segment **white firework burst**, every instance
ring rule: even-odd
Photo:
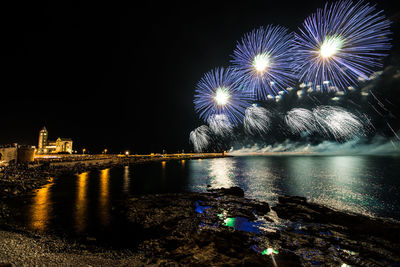
[[[252,106],[246,109],[245,113],[244,124],[244,128],[247,133],[252,135],[257,134],[261,134],[265,133],[269,130],[271,123],[271,117],[272,113],[266,109],[255,105],[252,105]]]
[[[189,139],[190,141],[193,145],[196,152],[203,152],[208,146],[211,140],[211,135],[210,137],[211,132],[208,126],[204,125],[203,125],[199,127],[192,131],[191,131]]]
[[[315,131],[316,130],[313,112],[307,109],[301,108],[294,108],[288,112],[287,113],[284,118],[284,120],[286,124],[289,128],[292,133],[297,134],[304,132],[311,133]]]

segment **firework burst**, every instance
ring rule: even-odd
[[[295,134],[299,134],[303,132],[311,133],[315,131],[316,129],[315,125],[313,112],[307,109],[301,108],[294,108],[288,112],[287,113],[284,118],[284,120],[286,124],[289,128],[291,132]]]
[[[364,135],[364,125],[360,119],[357,116],[341,107],[333,106],[320,106],[314,109],[313,108],[313,113],[315,121],[320,133],[325,136],[332,137],[338,141],[345,141],[349,140],[358,135]]]
[[[271,119],[272,113],[264,108],[256,106],[257,105],[252,105],[252,106],[246,109],[245,113],[244,124],[244,128],[247,133],[252,135],[265,133],[269,130],[271,123]]]
[[[251,98],[249,94],[240,89],[240,83],[236,72],[231,68],[223,69],[225,68],[217,68],[205,74],[198,84],[196,89],[194,98],[195,110],[204,121],[208,122],[211,117],[217,115],[225,115],[230,122],[232,124],[236,125],[242,121],[246,107],[250,105]]]
[[[299,34],[295,34],[294,46],[295,60],[294,68],[301,82],[310,82],[322,90],[339,90],[355,84],[360,79],[367,79],[374,72],[374,68],[381,66],[380,60],[390,48],[390,21],[385,18],[381,11],[376,12],[375,7],[368,4],[364,4],[360,1],[354,4],[352,0],[343,0],[330,5],[326,4],[324,9],[320,9],[305,20]]]
[[[288,34],[288,30],[284,27],[270,25],[265,28],[262,27],[246,34],[237,45],[232,57],[232,63],[243,79],[243,83],[246,90],[250,90],[257,99],[266,100],[268,94],[276,95],[279,92],[290,86],[293,81],[294,76],[291,67],[293,58],[291,49],[292,41],[292,35]]]
[[[230,136],[232,134],[233,126],[227,116],[223,114],[218,114],[216,115],[211,115],[208,120],[208,123],[210,128],[213,133],[219,136],[224,137]]]
[[[211,140],[211,132],[208,126],[204,125],[203,125],[199,127],[192,131],[191,131],[189,139],[190,141],[193,145],[196,152],[202,152],[208,147]]]

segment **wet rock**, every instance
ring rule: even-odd
[[[220,194],[223,195],[230,195],[240,197],[244,197],[244,191],[239,187],[232,187],[230,188],[226,188],[212,189],[208,189],[209,192],[214,193]]]
[[[249,225],[257,219],[257,213],[264,215],[270,210],[267,203],[243,198],[243,191],[236,188],[230,189],[215,190],[211,193],[198,193],[170,194],[139,196],[128,200],[125,204],[125,215],[132,224],[143,228],[143,241],[139,242],[139,249],[146,253],[146,257],[157,258],[161,257],[164,263],[184,265],[227,266],[235,266],[247,263],[256,266],[265,266],[270,264],[270,259],[251,248],[255,234],[245,228],[240,230],[235,230],[233,221],[237,218],[243,218]]]
[[[212,189],[210,193],[169,194],[137,197],[127,202],[127,216],[131,222],[144,227],[147,231],[139,245],[140,250],[148,257],[163,263],[183,265],[198,265],[217,266],[226,265],[273,266],[272,257],[279,266],[294,266],[307,265],[339,266],[344,263],[351,265],[392,265],[400,262],[400,248],[398,236],[399,224],[336,211],[321,205],[310,203],[303,197],[280,196],[278,204],[272,208],[283,221],[264,221],[260,229],[257,223],[259,219],[269,214],[270,208],[268,203],[247,199],[238,194],[225,194],[227,189],[218,190]],[[273,225],[278,222],[282,225],[279,229],[265,230],[269,223]],[[270,255],[266,254],[267,248],[273,248],[277,254]],[[393,232],[392,238],[387,234]],[[382,229],[371,229],[375,226]]]
[[[400,245],[399,240],[400,236],[400,224],[396,222],[337,211],[321,205],[307,202],[304,198],[285,196],[278,199],[279,203],[271,208],[276,212],[279,217],[289,221],[291,226],[281,231],[280,243],[283,247],[287,247],[301,257],[303,263],[314,265],[336,265],[343,262],[350,265],[377,265],[386,266],[400,263]]]

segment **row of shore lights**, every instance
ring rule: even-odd
[[[109,149],[104,149],[102,152],[102,154],[107,154],[108,150]],[[124,153],[127,157],[130,153],[128,150],[124,152]],[[82,154],[85,154],[87,150],[84,148],[82,150]]]

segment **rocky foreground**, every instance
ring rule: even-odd
[[[241,188],[212,190],[209,194],[197,194],[199,193],[145,196],[129,200],[127,214],[128,218],[131,222],[142,226],[152,237],[145,240],[139,245],[139,251],[154,263],[191,265],[196,264],[207,266],[233,265],[260,266],[283,266],[314,265],[335,266],[348,265],[379,266],[400,265],[400,224],[383,220],[342,213],[323,206],[307,202],[305,198],[285,196],[279,197],[279,203],[270,210],[267,203],[244,198]]]
[[[328,266],[339,266],[343,264],[361,266],[400,266],[400,224],[382,219],[373,219],[357,215],[347,214],[316,204],[307,202],[303,197],[279,196],[279,202],[271,209],[268,203],[244,198],[244,192],[239,188],[235,188],[211,190],[207,193],[189,193],[140,196],[128,199],[117,212],[127,220],[130,231],[124,239],[129,241],[129,247],[116,249],[93,243],[89,245],[76,240],[64,239],[60,237],[22,232],[0,230],[0,263],[18,265],[44,265],[63,266],[67,265],[124,266],[179,266],[183,265],[208,266],[303,266],[319,265]]]

